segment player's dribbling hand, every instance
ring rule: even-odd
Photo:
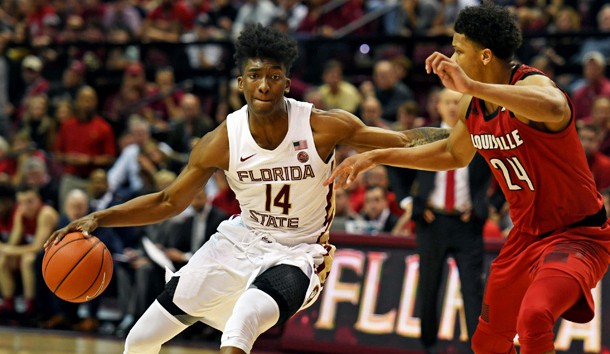
[[[90,237],[90,232],[97,228],[97,222],[95,218],[89,215],[73,221],[65,227],[55,231],[51,235],[44,244],[44,248],[50,247],[52,244],[56,244],[60,242],[66,235],[72,232],[82,232],[85,237]]]
[[[474,81],[470,79],[457,63],[452,59],[443,54],[438,52],[433,52],[425,61],[425,69],[428,74],[433,73],[439,77],[443,85],[447,88],[465,94],[471,94],[471,88]]]
[[[351,156],[347,158],[335,168],[331,175],[323,184],[326,186],[334,182],[335,182],[334,188],[337,189],[342,186],[346,189],[353,183],[358,175],[359,174],[370,169],[376,165],[372,159],[372,152],[367,152]]]

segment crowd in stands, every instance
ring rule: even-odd
[[[246,23],[254,21],[286,31],[299,40],[340,37],[348,25],[382,9],[380,16],[348,34],[352,37],[400,36],[410,46],[391,45],[345,53],[340,43],[321,41],[315,65],[293,67],[291,97],[312,102],[319,109],[341,108],[357,115],[366,125],[398,130],[440,125],[438,106],[440,83],[420,81],[414,71],[421,68],[422,59],[434,49],[451,53],[450,37],[457,12],[478,0],[347,0],[334,7],[332,0],[86,0],[21,0],[0,2],[0,295],[0,323],[14,323],[25,317],[29,326],[98,331],[100,324],[96,314],[103,298],[87,304],[86,318],[79,314],[78,306],[56,299],[45,286],[40,273],[44,239],[51,231],[91,211],[105,208],[140,195],[164,188],[179,174],[197,140],[245,103],[236,86],[230,44]],[[517,60],[539,69],[557,81],[573,101],[574,114],[585,151],[598,188],[610,203],[610,80],[606,71],[610,53],[610,37],[593,35],[586,39],[572,35],[581,31],[610,32],[610,5],[598,0],[561,1],[498,0],[514,10],[525,33],[545,33],[526,42]],[[116,272],[109,293],[117,297],[123,318],[113,331],[122,337],[163,288],[163,269],[148,258],[140,240],[147,238],[158,245],[177,268],[184,264],[223,219],[241,211],[220,170],[184,213],[162,224],[145,227],[101,229],[95,230],[114,254]],[[334,232],[411,237],[415,228],[410,216],[416,171],[379,166],[365,173],[349,190],[337,190]],[[493,204],[484,236],[503,238],[511,228],[506,206]],[[446,36],[444,44],[411,45],[428,36]],[[356,151],[339,147],[336,156],[339,161]],[[22,296],[24,306],[17,311],[15,297]],[[492,183],[488,195],[495,195],[499,188]]]

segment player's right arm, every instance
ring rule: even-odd
[[[468,130],[462,118],[451,131],[448,138],[409,148],[393,148],[373,150],[346,158],[340,165],[336,167],[332,174],[326,182],[327,185],[336,179],[336,187],[343,186],[347,188],[355,179],[358,174],[380,164],[406,168],[435,171],[456,169],[467,165],[473,158],[476,150],[472,144]],[[460,102],[460,116],[464,118],[471,97],[465,95]]]
[[[187,165],[172,184],[162,191],[141,196],[107,209],[98,211],[76,220],[65,227],[54,232],[44,246],[49,246],[53,242],[59,242],[68,232],[81,231],[86,234],[98,227],[113,227],[145,225],[160,222],[176,215],[183,211],[191,202],[194,196],[203,188],[207,181],[216,169],[227,169],[229,158],[229,149],[226,124],[222,123],[218,128],[201,138],[192,151]]]

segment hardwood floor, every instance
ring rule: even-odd
[[[0,354],[121,354],[123,350],[123,341],[118,339],[111,339],[85,335],[76,332],[60,331],[45,331],[33,329],[24,329],[12,327],[0,327]],[[189,346],[181,346],[177,344],[169,343],[162,348],[160,354],[215,354],[219,351],[215,348],[208,348]]]

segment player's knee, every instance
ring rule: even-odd
[[[257,289],[249,289],[236,304],[233,310],[231,317],[227,323],[221,339],[221,346],[225,347],[228,346],[235,347],[249,353],[257,337],[262,333],[276,324],[279,317],[279,313],[277,305],[273,299],[267,294]]]
[[[552,342],[553,335],[552,331],[553,329],[554,321],[552,312],[543,307],[526,304],[522,304],[517,321],[517,332],[519,335],[520,341],[531,341],[529,340],[542,341],[546,337],[550,337]]]

